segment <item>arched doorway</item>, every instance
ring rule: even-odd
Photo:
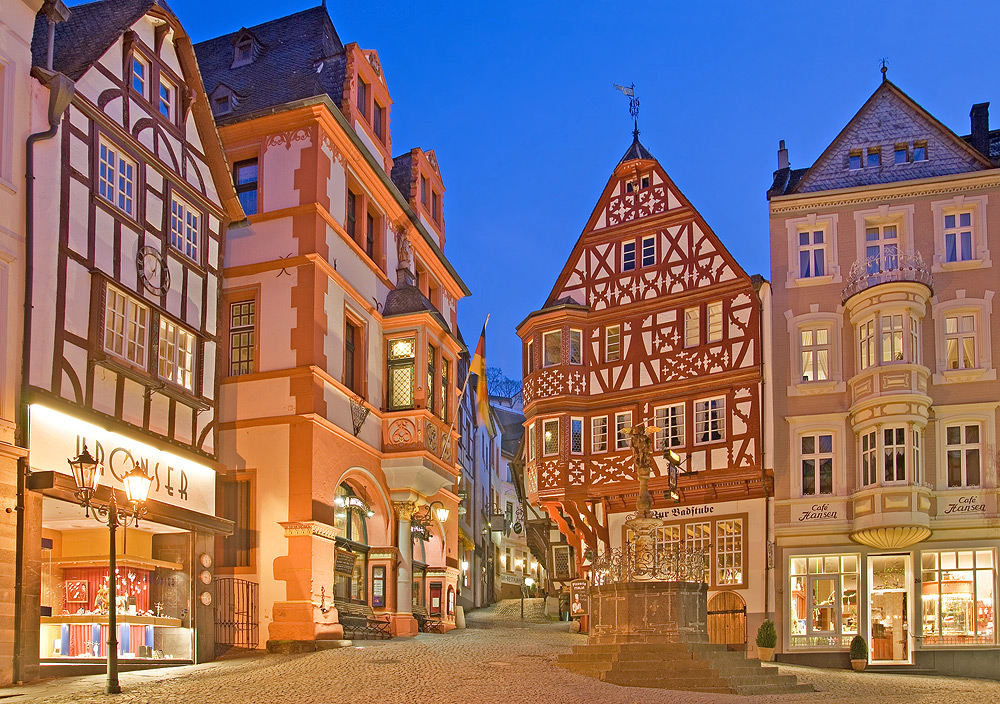
[[[746,650],[747,637],[746,630],[746,607],[745,602],[739,594],[733,591],[722,591],[713,596],[709,601],[707,607],[707,628],[710,642],[716,644],[725,644],[731,650]]]
[[[340,531],[336,541],[335,578],[334,593],[337,600],[362,604],[369,604],[368,587],[368,545],[367,520],[373,513],[370,507],[361,499],[350,485],[345,482],[339,486],[336,494],[334,524]]]

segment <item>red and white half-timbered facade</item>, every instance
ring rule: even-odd
[[[655,514],[664,520],[658,540],[699,545],[711,552],[710,596],[719,591],[738,591],[751,614],[764,613],[765,570],[747,570],[752,560],[764,564],[768,478],[761,457],[761,311],[769,286],[758,277],[748,277],[659,164],[636,139],[610,179],[543,308],[531,314],[518,328],[524,351],[524,397],[527,441],[525,481],[529,499],[543,507],[565,537],[550,563],[558,579],[562,565],[571,567],[562,577],[584,576],[591,555],[623,544],[626,516],[635,510],[638,484],[629,441],[621,430],[640,421],[663,429],[656,435],[656,469],[650,482]],[[688,473],[680,477],[680,503],[668,498],[664,448],[678,452]]]

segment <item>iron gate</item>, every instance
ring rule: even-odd
[[[234,647],[255,649],[258,644],[258,602],[259,584],[250,581],[232,578],[220,578],[216,580],[215,623],[216,647],[220,653]]]

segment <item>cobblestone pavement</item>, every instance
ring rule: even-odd
[[[864,702],[922,704],[928,702],[1000,702],[1000,682],[936,677],[887,675],[781,666],[781,670],[817,686],[815,694],[754,697],[701,694],[621,687],[571,673],[551,664],[557,655],[584,641],[584,637],[568,632],[566,623],[520,623],[507,604],[488,612],[469,615],[475,627],[442,635],[422,634],[415,638],[378,642],[356,641],[355,647],[298,655],[261,655],[194,666],[121,674],[123,695],[104,696],[102,676],[56,680],[28,687],[0,689],[0,702],[136,704],[246,704],[288,702],[293,704],[358,703],[410,704],[424,702],[489,704],[537,702],[542,698],[553,704],[668,704],[787,702],[791,703]]]

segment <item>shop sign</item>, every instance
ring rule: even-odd
[[[587,587],[588,589],[587,580],[573,580],[570,584],[570,612],[572,617],[587,615],[589,611],[588,594]]]
[[[30,462],[32,469],[38,471],[51,470],[71,476],[68,459],[75,457],[83,448],[84,444],[104,468],[100,483],[124,490],[122,478],[132,468],[133,462],[152,478],[149,499],[195,511],[202,514],[215,515],[215,497],[216,473],[213,469],[176,454],[162,450],[63,413],[33,403],[30,407],[29,436]]]
[[[688,506],[676,507],[664,510],[657,510],[652,512],[653,517],[660,519],[667,520],[714,514],[716,509],[715,505],[702,505],[698,506]]]
[[[815,522],[822,521],[837,520],[842,517],[843,504],[832,504],[828,502],[824,503],[813,504],[807,508],[799,508],[799,513],[796,519],[799,522]]]
[[[943,509],[940,513],[944,515],[975,514],[985,514],[987,509],[986,505],[982,500],[983,497],[976,495],[958,497],[944,505]]]
[[[343,550],[337,549],[335,552],[335,572],[344,575],[353,575],[357,556],[353,553]]]

